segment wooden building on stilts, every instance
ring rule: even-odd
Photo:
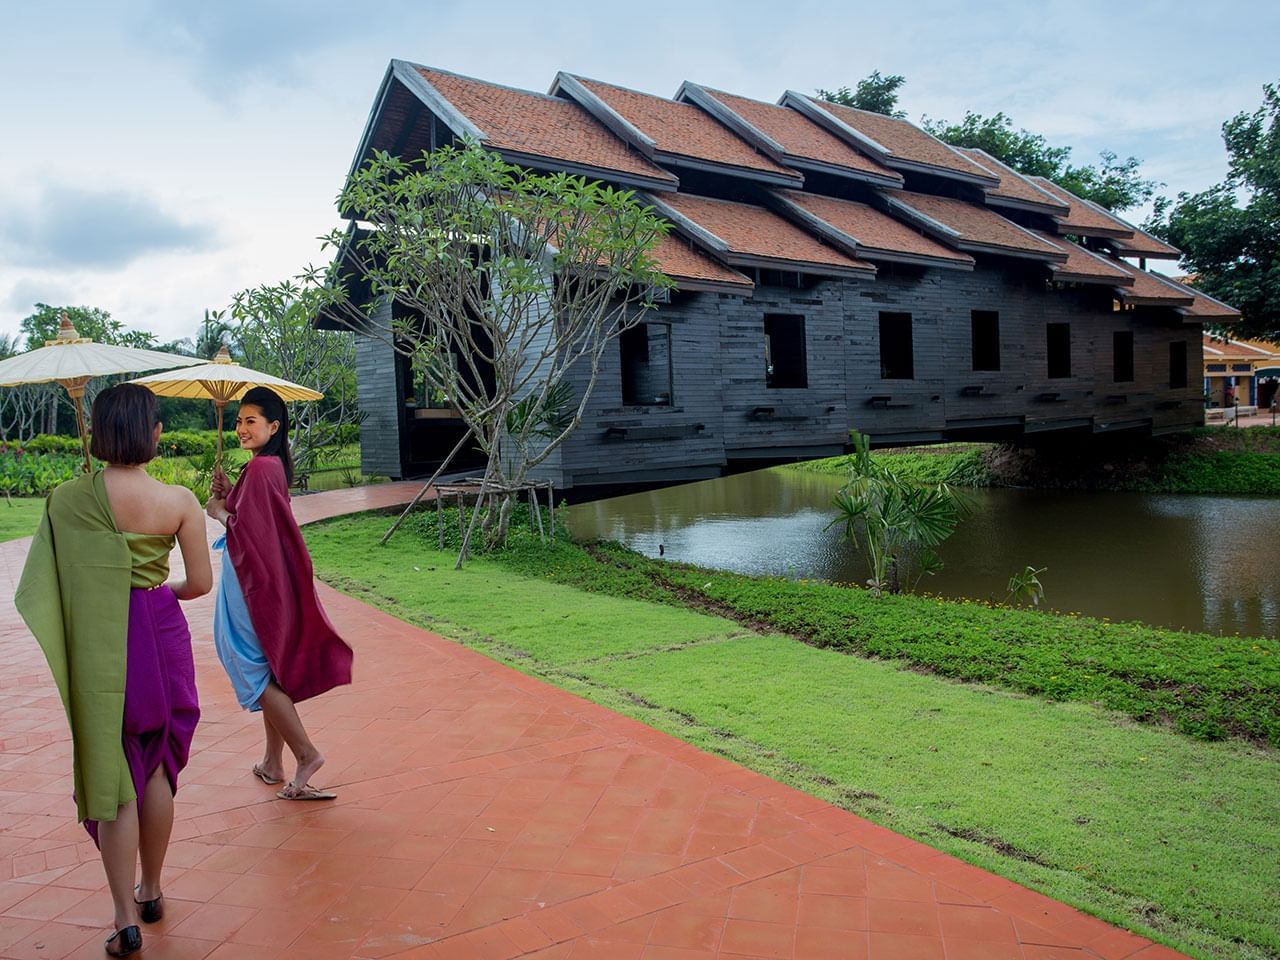
[[[561,72],[544,95],[397,60],[386,71],[352,168],[380,149],[408,158],[467,136],[527,169],[566,171],[638,191],[673,225],[656,256],[676,286],[659,308],[611,344],[581,427],[541,468],[541,475],[578,496],[629,485],[674,483],[848,450],[850,431],[861,431],[879,445],[1122,434],[1141,436],[1184,430],[1202,423],[1202,323],[1230,320],[1234,310],[1145,269],[1147,259],[1176,259],[1179,251],[1049,181],[1022,176],[981,151],[949,147],[907,121],[839,106],[789,90],[771,104],[687,82],[669,99]],[[363,470],[395,477],[428,476],[458,440],[462,424],[384,339],[362,335],[357,346]],[[390,324],[390,305],[373,322]]]

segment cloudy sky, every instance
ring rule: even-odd
[[[762,99],[775,100],[783,90],[851,85],[874,69],[908,77],[899,102],[911,118],[959,119],[966,110],[1007,113],[1017,124],[1072,148],[1075,163],[1092,162],[1102,148],[1143,159],[1145,175],[1164,182],[1166,194],[1202,190],[1226,175],[1219,126],[1229,115],[1260,105],[1263,83],[1279,81],[1280,4],[1223,0],[1209,7],[1180,0],[1064,3],[897,0],[893,3],[654,0],[643,5],[449,0],[387,0],[371,6],[344,0],[101,0],[94,2],[5,3],[0,70],[0,333],[13,333],[36,302],[100,306],[127,324],[169,339],[192,335],[206,307],[223,307],[237,289],[281,280],[327,258],[316,238],[338,224],[333,205],[389,58],[405,59],[523,88],[546,90],[559,68],[670,97],[684,78]]]

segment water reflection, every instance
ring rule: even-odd
[[[947,569],[922,584],[925,589],[954,597],[1003,598],[1008,578],[1028,564],[1049,569],[1042,577],[1050,605],[1058,609],[1208,632],[1276,636],[1280,628],[1280,513],[1273,498],[1095,494],[1014,490],[971,490],[975,511],[941,550]],[[658,556],[660,543],[667,558],[738,571],[861,582],[867,575],[860,556],[827,525],[835,514],[829,503],[840,479],[778,468],[571,507],[570,526],[576,538],[613,538],[647,555]]]

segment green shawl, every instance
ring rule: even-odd
[[[14,603],[46,656],[66,712],[73,739],[74,783],[78,820],[114,821],[119,807],[136,798],[122,743],[131,566],[129,543],[115,525],[101,470],[61,484],[47,499],[45,513],[31,544]]]

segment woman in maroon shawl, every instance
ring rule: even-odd
[[[351,681],[352,650],[337,633],[322,610],[315,590],[311,561],[291,509],[288,490],[293,468],[288,442],[288,415],[283,401],[271,389],[260,387],[248,391],[241,402],[235,428],[242,447],[253,454],[233,488],[220,470],[215,476],[207,513],[226,527],[226,536],[213,547],[224,546],[221,582],[215,608],[214,643],[243,708],[263,712],[266,741],[263,761],[253,767],[253,774],[270,785],[284,781],[283,748],[287,744],[297,763],[295,775],[277,794],[282,800],[332,800],[335,794],[312,787],[309,782],[325,761],[302,725],[295,704]]]

